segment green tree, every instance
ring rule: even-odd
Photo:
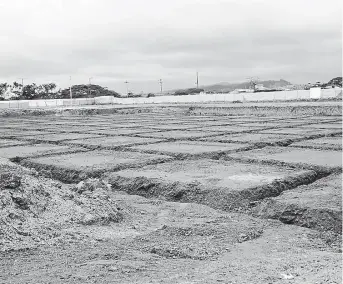
[[[52,99],[56,97],[56,92],[53,91],[57,88],[55,87],[57,87],[55,83],[46,83],[48,84],[37,85],[36,91],[36,95],[35,98],[40,99]]]
[[[49,94],[53,92],[53,91],[56,87],[56,84],[54,83],[50,83],[46,84],[43,84],[42,87],[43,87],[45,91],[45,95],[46,93],[49,97]]]
[[[13,83],[13,87],[16,88],[22,87],[22,85],[16,82],[16,81],[14,82]]]
[[[10,99],[20,99],[22,92],[22,86],[19,82],[18,84],[15,80],[15,82],[13,82],[12,89],[12,93],[13,93],[17,96]]]
[[[8,86],[7,83],[1,83],[0,86],[0,100],[4,100],[5,99],[4,96]]]
[[[34,82],[33,84],[29,84],[24,86],[22,90],[22,95],[21,93],[20,99],[29,100],[34,99],[36,96],[37,86]]]

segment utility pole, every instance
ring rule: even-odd
[[[127,96],[129,92],[128,87],[129,82],[127,81],[123,82],[126,84],[127,94]]]
[[[160,87],[160,91],[162,95],[163,89],[163,82],[161,78],[159,81]]]
[[[196,84],[198,90],[199,88],[199,81],[198,72],[196,72]]]
[[[21,78],[22,82],[22,96],[23,98],[24,88],[24,78]]]
[[[90,77],[89,79],[88,92],[90,98],[91,92],[90,88],[91,84],[91,79],[93,79],[93,77]]]
[[[22,91],[21,89],[22,93],[22,97],[23,96],[24,88],[24,79],[27,79],[25,78],[19,78],[21,81]]]
[[[71,82],[71,75],[70,78],[70,85],[69,89],[70,93],[70,98],[72,101],[72,95]]]

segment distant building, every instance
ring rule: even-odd
[[[254,89],[236,89],[231,93],[253,93],[254,91]]]
[[[256,84],[255,86],[255,90],[260,90],[258,91],[264,90],[268,90],[268,88],[264,87],[263,84]]]

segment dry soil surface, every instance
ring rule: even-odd
[[[297,103],[221,104],[185,105],[87,107],[52,110],[17,111],[1,117],[0,139],[0,283],[227,283],[319,283],[341,283],[341,235],[342,207],[340,142],[342,106],[340,102]]]

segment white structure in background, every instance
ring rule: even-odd
[[[228,103],[236,101],[248,102],[261,101],[279,101],[292,100],[307,99],[311,98],[311,90],[294,90],[292,91],[266,92],[252,93],[222,94],[219,93],[215,94],[193,95],[177,96],[164,96],[127,98],[118,98],[109,96],[90,98],[81,98],[73,99],[73,106],[84,105],[105,104],[125,104],[123,105],[138,104],[165,103],[191,103],[214,102],[223,102]],[[9,108],[23,109],[36,108],[43,108],[70,107],[71,104],[70,99],[49,99],[47,100],[40,100],[0,101],[0,109]],[[322,98],[334,98],[341,94],[342,89],[339,88],[335,89],[324,89],[320,91],[319,96]],[[318,98],[318,91],[314,91],[316,95]]]
[[[320,87],[316,87],[314,88],[310,88],[310,98],[313,99],[317,99],[321,98],[321,89]]]
[[[229,93],[235,94],[242,93],[254,93],[254,90],[252,89],[236,89],[233,91]]]
[[[255,87],[256,90],[266,90],[269,88],[264,87],[263,84],[256,84]]]

